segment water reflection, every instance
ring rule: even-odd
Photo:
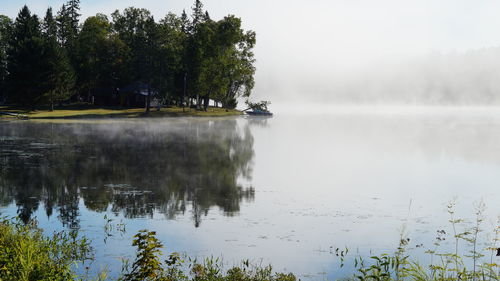
[[[167,122],[151,121],[57,124],[53,123],[3,122],[0,127],[0,205],[5,206],[15,202],[20,218],[26,222],[42,204],[47,215],[51,217],[56,209],[63,224],[72,228],[79,228],[79,203],[82,199],[86,208],[101,213],[110,208],[116,214],[122,213],[126,218],[152,217],[154,212],[160,212],[170,219],[190,211],[195,226],[199,226],[203,217],[214,206],[219,207],[225,215],[231,216],[238,213],[241,200],[254,200],[254,190],[250,187],[245,188],[240,185],[241,179],[250,180],[254,154],[253,147],[253,137],[248,126],[239,124],[236,119],[224,119],[200,122],[194,118]]]

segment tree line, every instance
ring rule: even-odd
[[[190,16],[184,10],[180,16],[170,13],[157,22],[149,10],[131,7],[112,13],[111,18],[103,14],[97,14],[80,22],[80,0],[69,0],[56,13],[49,7],[43,19],[32,13],[27,6],[23,7],[15,20],[0,15],[0,103],[17,104],[33,109],[42,104],[50,104],[52,110],[54,105],[67,101],[80,101],[94,103],[96,98],[104,105],[127,105],[129,93],[141,93],[148,112],[153,97],[163,104],[194,107],[206,110],[211,100],[227,108],[235,108],[239,97],[248,97],[254,85],[255,62],[253,50],[256,43],[256,32],[242,30],[240,18],[229,15],[218,21],[212,19],[200,0],[195,0]]]

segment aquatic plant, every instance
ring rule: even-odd
[[[126,232],[126,224],[121,219],[120,221],[115,223],[114,220],[106,215],[104,215],[105,224],[104,225],[104,243],[107,243],[108,238],[112,237],[117,233],[121,234],[122,237]]]
[[[480,234],[484,231],[483,226],[485,205],[481,202],[475,204],[474,218],[471,224],[466,224],[464,219],[456,218],[455,206],[457,202],[453,201],[447,205],[447,211],[450,216],[449,222],[453,233],[448,233],[443,229],[438,230],[433,247],[424,252],[430,255],[430,263],[425,265],[420,261],[412,259],[410,251],[406,248],[411,240],[402,234],[399,246],[394,254],[383,254],[372,256],[368,259],[361,257],[354,258],[354,265],[355,271],[351,279],[369,281],[376,280],[393,281],[407,280],[416,281],[425,280],[434,281],[469,280],[473,281],[480,280],[500,280],[500,265],[494,262],[494,256],[500,256],[500,250],[497,245],[500,232],[500,216],[493,230],[494,236],[484,249],[480,249]],[[448,239],[452,237],[453,244],[449,247],[442,250],[442,242]],[[489,261],[481,259],[489,253]],[[341,262],[343,266],[345,256],[342,256]],[[468,250],[461,251],[461,247]]]
[[[130,268],[128,261],[125,262],[123,269],[123,276],[118,279],[122,281],[226,281],[296,281],[296,277],[290,273],[274,273],[272,266],[260,267],[262,266],[253,266],[248,260],[243,262],[241,266],[235,266],[224,272],[224,265],[220,258],[207,258],[200,262],[196,259],[188,258],[187,262],[177,253],[171,253],[163,263],[161,259],[163,245],[156,237],[156,233],[152,231],[143,230],[134,236],[133,246],[137,247],[137,252],[135,260]]]

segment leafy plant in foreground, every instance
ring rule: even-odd
[[[69,233],[65,232],[55,233],[50,237],[46,237],[38,227],[36,221],[30,221],[27,225],[16,220],[3,219],[0,223],[0,280],[14,280],[18,281],[31,280],[73,280],[77,278],[71,266],[79,262],[83,262],[91,259],[91,250],[89,243],[86,239],[78,239],[76,232]]]
[[[162,254],[161,250],[163,246],[160,241],[156,238],[156,233],[152,231],[143,230],[134,236],[133,246],[137,247],[136,259],[130,270],[128,264],[124,264],[124,271],[126,272],[120,280],[125,281],[189,281],[187,280],[197,281],[296,281],[296,277],[290,273],[274,273],[272,266],[263,267],[257,266],[252,266],[249,261],[242,262],[242,266],[235,266],[225,272],[223,263],[217,258],[206,258],[200,263],[195,259],[189,259],[187,265],[178,253],[173,253],[169,255],[167,260],[161,262],[160,258]]]
[[[401,280],[423,281],[425,280],[434,281],[468,280],[472,281],[481,280],[500,280],[500,265],[494,262],[494,257],[498,255],[500,251],[496,244],[499,240],[500,226],[496,225],[493,231],[494,237],[485,249],[481,249],[480,235],[483,231],[484,213],[485,205],[481,202],[475,205],[475,216],[471,226],[464,226],[463,230],[458,230],[466,220],[455,218],[455,202],[453,201],[447,205],[447,211],[450,215],[451,233],[449,234],[444,230],[438,230],[436,239],[432,248],[425,252],[431,256],[430,264],[424,265],[412,259],[406,247],[410,240],[402,235],[399,247],[393,255],[383,254],[365,259],[358,257],[354,260],[356,272],[352,279],[359,280],[382,280],[386,281]],[[440,248],[448,235],[452,235],[452,251],[440,251]],[[488,263],[482,259],[488,252],[491,252]],[[469,248],[469,251],[461,250],[462,243]]]

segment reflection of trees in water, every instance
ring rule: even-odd
[[[245,118],[250,126],[256,126],[265,128],[269,127],[269,122],[268,124],[269,119],[273,118],[274,117],[262,116],[245,116]]]
[[[208,121],[194,119],[189,121],[163,121],[98,124],[62,124],[4,123],[0,128],[0,203],[6,205],[15,201],[20,217],[27,221],[42,201],[48,216],[56,209],[62,222],[69,227],[78,228],[80,197],[87,209],[102,212],[109,208],[116,213],[122,213],[129,218],[151,216],[155,212],[163,213],[169,218],[191,211],[196,227],[212,207],[217,206],[227,215],[233,215],[239,211],[239,205],[242,199],[253,200],[253,190],[243,188],[238,184],[240,177],[250,179],[253,156],[253,139],[248,126],[239,126],[235,119]]]

